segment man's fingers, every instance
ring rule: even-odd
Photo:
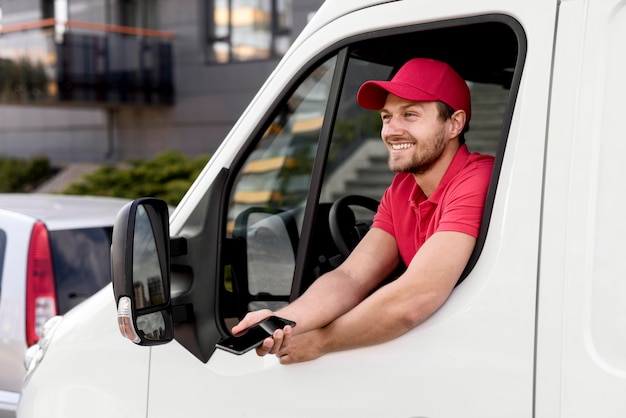
[[[257,355],[262,356],[266,355],[267,354],[271,351],[275,344],[273,338],[269,337],[263,341],[263,342],[261,346],[257,347],[256,351]]]
[[[284,365],[289,364],[290,364],[293,362],[288,354],[284,354],[286,355],[278,356],[279,360],[280,363]]]
[[[289,325],[287,325],[283,328],[284,334],[284,341],[283,345],[286,346],[288,343],[291,337],[293,332],[293,328]]]
[[[284,332],[282,329],[278,329],[276,330],[275,330],[272,337],[273,337],[273,346],[270,351],[271,354],[275,354],[281,349],[283,345],[284,336]]]
[[[277,354],[282,349],[286,347],[292,335],[293,331],[291,326],[287,325],[282,329],[276,329],[271,337],[266,338],[260,346],[256,348],[257,355],[262,356],[269,354]],[[232,333],[236,334],[243,331],[252,326],[260,322],[273,314],[272,311],[265,309],[248,313],[239,323],[232,328]]]
[[[233,327],[231,331],[233,334],[237,334],[258,323],[267,318],[273,314],[273,312],[267,309],[262,310],[250,312],[237,324]]]

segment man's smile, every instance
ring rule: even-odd
[[[415,145],[414,143],[391,143],[389,144],[392,150],[397,151],[409,149]]]

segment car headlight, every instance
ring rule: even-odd
[[[54,333],[58,327],[62,320],[62,316],[54,316],[47,321],[43,326],[40,338],[37,343],[28,348],[25,354],[24,363],[26,370],[26,374],[24,380],[24,384],[26,383],[43,358]]]

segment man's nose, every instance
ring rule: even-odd
[[[401,135],[403,131],[401,128],[400,124],[392,118],[391,120],[384,124],[383,125],[381,133],[382,138],[385,139],[400,135]]]

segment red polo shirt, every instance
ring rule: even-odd
[[[486,196],[494,160],[492,156],[469,152],[464,144],[458,150],[438,186],[431,196],[427,199],[411,173],[397,173],[389,188],[385,191],[374,219],[373,227],[382,229],[395,237],[402,259],[407,266],[423,243],[433,234],[438,231],[454,231],[461,232],[477,237],[479,230]]]

